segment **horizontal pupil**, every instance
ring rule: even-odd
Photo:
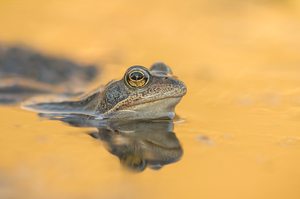
[[[130,74],[130,78],[133,80],[137,80],[135,81],[143,79],[144,75],[142,73],[138,72],[134,72]]]

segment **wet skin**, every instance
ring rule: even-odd
[[[174,111],[175,107],[186,93],[187,89],[183,82],[174,77],[170,68],[166,65],[162,63],[155,63],[149,70],[142,66],[133,66],[128,69],[121,80],[109,82],[104,88],[86,95],[78,100],[72,100],[57,102],[24,103],[24,107],[28,109],[43,113],[83,114],[102,119],[126,119],[130,120],[135,119],[173,119],[175,115]]]

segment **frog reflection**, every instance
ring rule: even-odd
[[[95,138],[100,140],[105,143],[106,149],[111,153],[118,156],[122,165],[131,170],[139,172],[143,171],[147,167],[154,169],[159,169],[166,165],[177,161],[181,158],[183,151],[179,141],[173,131],[173,121],[136,121],[134,122],[121,122],[115,123],[110,126],[98,128],[98,132],[92,133],[90,135]]]
[[[180,159],[183,154],[183,150],[178,139],[173,131],[174,125],[172,120],[99,120],[91,118],[85,115],[77,114],[63,114],[41,113],[38,116],[53,120],[58,120],[76,127],[95,127],[98,131],[89,134],[94,138],[101,140],[108,151],[119,158],[122,165],[131,170],[138,172],[144,171],[147,167],[157,170],[163,167],[164,165],[176,162]]]

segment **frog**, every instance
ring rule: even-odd
[[[68,114],[80,114],[87,115],[93,118],[102,119],[121,119],[125,120],[150,119],[174,119],[176,106],[187,92],[187,88],[183,81],[179,80],[173,73],[169,66],[162,62],[156,62],[149,69],[140,65],[134,65],[128,68],[120,80],[114,80],[110,82],[103,87],[75,99],[47,102],[42,102],[24,103],[22,106],[23,108],[41,113]]]
[[[27,46],[15,44],[16,45],[9,45],[0,43],[0,104],[12,105],[17,104],[32,97],[33,96],[51,94],[59,94],[72,96],[81,93],[85,87],[99,76],[100,72],[100,68],[94,64],[81,64],[76,62],[76,61],[58,56],[52,56]]]

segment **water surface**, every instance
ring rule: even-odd
[[[147,167],[141,172],[133,172],[120,164],[120,158],[109,151],[106,143],[89,135],[98,129],[91,127],[74,127],[58,121],[41,118],[34,113],[23,110],[16,105],[0,107],[0,198],[65,199],[98,198],[287,198],[299,198],[300,174],[299,170],[300,162],[300,58],[299,54],[300,44],[299,14],[300,8],[298,1],[248,1],[244,3],[237,1],[170,1],[158,2],[122,1],[104,2],[75,0],[51,1],[43,2],[34,0],[12,1],[0,1],[0,41],[6,43],[24,43],[42,52],[63,57],[84,63],[93,62],[103,64],[103,73],[99,79],[85,89],[90,90],[115,78],[121,78],[127,67],[136,64],[150,66],[154,61],[162,60],[171,65],[175,74],[188,85],[188,93],[177,108],[177,113],[184,121],[175,123],[173,131],[183,151],[179,159],[158,169]]]

